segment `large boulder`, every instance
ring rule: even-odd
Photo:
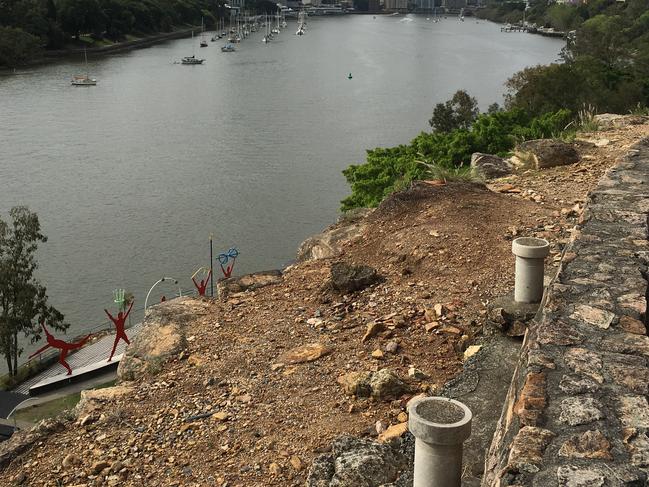
[[[201,314],[206,314],[206,307],[208,303],[198,299],[186,297],[181,297],[152,307],[148,309],[139,333],[126,349],[118,367],[117,376],[120,381],[130,381],[148,373],[156,373],[164,362],[169,358],[177,354],[186,347],[186,325],[194,320]]]
[[[306,483],[307,487],[372,487],[405,485],[403,477],[411,477],[410,471],[413,458],[413,445],[405,446],[405,442],[414,443],[411,434],[407,437],[392,444],[382,444],[369,440],[350,437],[342,437],[333,441],[331,453],[319,456],[314,461],[308,475]]]
[[[303,261],[323,259],[337,257],[342,254],[342,248],[343,244],[359,237],[363,235],[367,227],[364,218],[373,210],[367,209],[358,209],[342,215],[338,222],[321,233],[308,238],[300,245],[297,257],[299,261]]]
[[[486,154],[477,152],[472,154],[471,161],[471,167],[480,175],[487,179],[492,179],[506,176],[512,173],[512,164],[508,161],[496,155]]]
[[[255,290],[270,285],[280,283],[283,279],[281,270],[270,270],[268,271],[262,271],[237,277],[233,277],[219,280],[217,284],[217,291],[220,297],[225,297],[230,294],[238,293],[242,292]]]
[[[380,281],[381,277],[374,268],[365,265],[355,266],[350,265],[343,262],[337,262],[331,268],[331,283],[334,289],[344,293],[348,293],[358,291]]]
[[[536,169],[540,169],[572,164],[578,162],[580,158],[579,154],[572,145],[556,139],[538,139],[526,141],[520,144],[516,152],[519,160],[530,160],[530,162]]]

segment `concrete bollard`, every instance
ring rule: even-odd
[[[515,271],[515,278],[514,301],[524,303],[537,303],[541,301],[543,295],[544,283],[544,260],[549,252],[549,243],[544,239],[529,237],[516,238],[512,243],[512,252],[516,256]]]
[[[409,429],[415,437],[414,479],[413,487],[461,487],[463,443],[471,434],[472,413],[467,406],[458,401],[442,397],[427,397],[414,402],[409,409]]]

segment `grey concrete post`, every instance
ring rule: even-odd
[[[531,237],[516,238],[512,243],[512,252],[516,256],[514,300],[517,302],[528,303],[537,303],[541,301],[543,294],[544,282],[544,260],[549,252],[549,243],[543,239]]]
[[[414,477],[413,487],[460,487],[461,483],[463,443],[471,434],[472,413],[467,406],[458,401],[442,397],[427,397],[413,403],[409,408],[409,429],[416,439],[415,444]]]

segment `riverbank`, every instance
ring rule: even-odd
[[[419,392],[434,394],[462,371],[468,347],[480,339],[488,325],[487,304],[513,289],[512,237],[524,235],[547,238],[552,243],[547,275],[555,273],[587,195],[605,171],[648,127],[634,125],[589,135],[575,143],[582,161],[568,166],[522,172],[485,186],[470,184],[431,184],[423,182],[390,197],[377,210],[361,213],[308,240],[301,248],[301,261],[282,272],[231,280],[221,287],[229,293],[222,300],[188,299],[158,305],[149,323],[149,331],[136,339],[121,370],[122,387],[104,392],[101,401],[86,401],[82,406],[83,426],[63,417],[47,426],[58,430],[55,436],[39,433],[38,443],[16,459],[7,454],[10,445],[0,447],[4,480],[24,479],[76,484],[98,479],[123,485],[168,485],[175,483],[206,485],[304,485],[312,459],[329,450],[332,439],[345,434],[374,438],[392,425],[391,434],[403,433],[408,399]],[[85,443],[93,445],[93,455],[77,454]],[[357,276],[347,266],[368,266]],[[466,475],[480,476],[472,463]],[[17,444],[26,437],[20,434],[10,443]],[[150,362],[142,361],[147,346]],[[390,467],[394,479],[398,468]]]
[[[27,62],[24,66],[36,66],[51,63],[70,58],[77,58],[85,52],[91,57],[108,55],[129,50],[144,48],[171,40],[189,37],[195,32],[199,32],[202,26],[193,26],[171,32],[154,34],[146,37],[119,42],[104,46],[87,48],[83,47],[78,47],[55,50],[44,50],[39,57]],[[0,73],[10,74],[14,72],[13,69],[0,67]]]

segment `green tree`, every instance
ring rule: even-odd
[[[78,40],[81,33],[94,33],[103,31],[105,24],[105,16],[97,0],[64,0],[58,3],[58,12],[63,30]]]
[[[38,266],[35,257],[38,244],[46,242],[47,238],[41,232],[38,216],[21,205],[10,210],[11,224],[0,219],[0,353],[5,357],[10,374],[16,375],[18,368],[18,357],[24,352],[17,341],[20,334],[34,342],[39,340],[41,336],[40,322],[46,322],[51,329],[64,330],[69,326],[63,323],[63,315],[47,303],[48,299],[45,287],[36,280],[34,274]]]
[[[432,117],[429,121],[429,125],[437,132],[449,132],[456,129],[465,129],[469,128],[479,114],[477,100],[469,95],[465,90],[458,90],[451,99],[444,103],[437,104],[434,108]]]
[[[38,37],[28,33],[19,28],[3,27],[0,26],[0,66],[15,67],[35,57],[39,52],[41,43]]]

